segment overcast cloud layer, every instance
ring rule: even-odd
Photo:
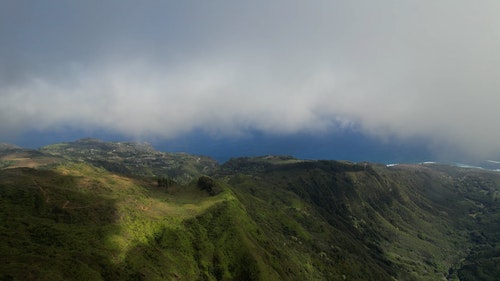
[[[470,156],[484,157],[500,154],[500,16],[500,1],[298,1],[1,1],[0,9],[0,134],[5,136],[28,130],[42,130],[64,127],[107,130],[135,137],[148,136],[170,138],[200,129],[216,136],[236,136],[256,130],[276,134],[307,132],[314,134],[354,128],[368,135],[382,138],[425,138],[438,150],[450,147]]]

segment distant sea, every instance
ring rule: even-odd
[[[73,141],[85,137],[97,138],[106,141],[145,141],[151,143],[155,149],[167,152],[184,152],[192,154],[209,156],[222,163],[233,157],[267,155],[287,155],[303,159],[346,160],[356,162],[367,161],[385,164],[392,163],[415,163],[427,161],[436,161],[424,140],[401,141],[397,140],[380,140],[352,131],[346,131],[318,134],[300,133],[289,135],[275,135],[255,131],[247,133],[243,136],[234,137],[214,136],[204,132],[193,132],[173,139],[147,138],[132,138],[102,131],[61,130],[38,132],[28,132],[16,138],[13,143],[23,147],[32,148],[38,148],[48,144]]]

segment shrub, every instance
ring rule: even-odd
[[[212,196],[219,194],[222,190],[221,186],[213,179],[211,177],[205,176],[200,176],[197,183],[198,187],[202,190],[205,190]]]

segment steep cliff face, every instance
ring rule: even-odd
[[[473,259],[471,255],[481,257],[498,257],[499,227],[498,198],[500,190],[499,173],[440,165],[402,165],[387,167],[379,165],[346,163],[330,161],[306,161],[298,162],[291,159],[287,162],[266,161],[262,158],[255,159],[236,159],[222,167],[237,195],[255,220],[268,220],[273,223],[266,223],[269,233],[288,233],[289,237],[302,237],[302,247],[306,247],[309,257],[322,256],[314,263],[325,265],[324,258],[329,256],[334,262],[322,272],[344,267],[341,275],[370,280],[387,278],[387,274],[399,280],[438,280],[442,278],[472,280],[477,272],[484,272],[483,280],[493,280],[498,271],[491,259],[483,258],[481,262]],[[366,267],[358,269],[360,258]],[[237,175],[230,175],[236,169],[241,172]],[[485,268],[479,269],[481,263]],[[363,272],[367,267],[369,272]]]

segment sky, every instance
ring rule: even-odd
[[[376,1],[301,1],[297,0],[255,1],[145,1],[115,0],[105,1],[5,0],[0,2],[0,141],[35,147],[59,141],[69,141],[89,136],[112,140],[132,140],[147,141],[164,150],[180,150],[209,155],[221,160],[234,156],[252,154],[285,154],[308,158],[362,160],[383,162],[443,159],[500,159],[500,78],[500,2],[496,0],[472,1],[465,0],[409,1],[384,0]]]

